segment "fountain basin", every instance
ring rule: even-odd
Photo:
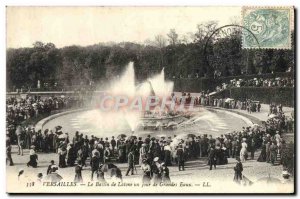
[[[178,125],[187,120],[187,118],[182,115],[178,115],[174,116],[170,116],[154,117],[142,117],[138,126],[136,127],[139,128],[143,128],[144,130],[149,129],[155,129],[157,130],[162,128],[167,129],[173,129],[177,128]]]

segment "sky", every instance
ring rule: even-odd
[[[124,41],[142,43],[146,40],[153,40],[156,35],[166,35],[173,27],[179,35],[185,34],[189,32],[196,32],[197,24],[204,23],[208,21],[218,21],[219,26],[231,24],[233,18],[241,17],[241,7],[45,7],[7,7],[6,14],[7,35],[6,33],[7,48],[31,47],[35,41],[41,41],[45,43],[52,42],[59,48],[64,46],[77,45],[84,46],[108,42],[122,42]]]

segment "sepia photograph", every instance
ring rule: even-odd
[[[295,8],[291,5],[277,6],[83,6],[6,6],[6,13],[6,175],[6,192],[10,194],[35,193],[57,194],[61,193],[100,194],[289,194],[295,194],[296,183],[295,152],[296,63],[295,58]]]

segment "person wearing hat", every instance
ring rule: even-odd
[[[159,139],[156,139],[154,142],[153,150],[152,151],[153,157],[161,157],[163,152],[161,149],[159,142]]]
[[[110,153],[111,155],[110,151],[109,146],[106,145],[104,150],[103,153],[103,163],[108,163],[110,160]]]
[[[216,170],[216,161],[217,163],[216,150],[212,147],[211,147],[209,152],[208,159],[208,163],[210,167],[209,170],[212,170],[212,167],[213,165]]]
[[[142,165],[144,159],[146,159],[147,155],[147,146],[144,142],[141,146],[141,148],[139,150],[139,165]]]
[[[235,149],[235,158],[240,156],[241,146],[241,141],[239,137],[240,136],[236,136],[236,143],[234,151]]]
[[[67,153],[67,165],[70,166],[74,166],[77,156],[77,152],[75,150],[75,148],[74,148],[72,143],[70,143],[68,144]]]
[[[142,137],[140,137],[139,136],[137,145],[138,147],[137,146],[138,150],[142,147],[143,141],[142,142]]]
[[[80,149],[81,151],[81,155],[80,153],[81,157],[80,159],[83,167],[84,165],[85,167],[87,166],[86,163],[87,158],[90,156],[90,149],[89,142],[84,142],[83,146],[81,146],[77,153],[76,157],[78,160],[78,153]]]
[[[149,144],[149,149],[147,154],[147,158],[151,160],[153,160],[153,158],[157,156],[154,156],[155,151],[156,151],[155,148],[156,150],[156,145],[155,140],[157,140],[153,137],[152,137]]]
[[[51,160],[50,164],[51,163],[48,167],[47,172],[47,176],[50,172],[51,174],[51,168],[54,164],[55,166],[54,160]]]
[[[118,158],[119,156],[118,160],[120,163],[124,163],[126,160],[126,146],[124,142],[124,139],[122,139],[121,138],[120,143],[118,146]]]
[[[172,166],[171,159],[171,151],[170,142],[166,142],[168,143],[164,146],[163,150],[164,152],[164,161],[167,167],[168,166]]]
[[[35,147],[33,144],[31,147],[30,153],[29,151],[30,156],[30,160],[27,164],[28,167],[31,166],[34,168],[36,168],[38,163],[37,164],[38,157],[35,151]]]
[[[115,152],[116,144],[117,144],[115,138],[114,140],[114,136],[112,136],[112,138],[110,142],[112,149],[112,156],[115,156]]]
[[[176,152],[177,157],[178,161],[178,167],[180,172],[182,170],[180,169],[185,170],[184,166],[185,160],[184,150],[183,149],[182,144],[179,144],[179,145]]]
[[[234,176],[234,181],[238,183],[240,183],[242,179],[242,176],[243,166],[239,157],[235,158],[237,159],[237,162],[235,167],[234,168],[235,173]]]
[[[97,172],[99,168],[100,162],[100,155],[98,151],[96,151],[93,156],[91,160],[91,181],[93,181],[94,173],[98,173]]]
[[[110,146],[110,142],[108,141],[108,137],[105,138],[104,147],[108,146],[109,147]]]
[[[84,143],[87,142],[88,144],[89,140],[88,135],[85,135],[84,142]],[[82,142],[82,144],[83,144],[83,143]]]
[[[42,135],[41,133],[40,140],[41,144],[41,148],[43,152],[48,153],[49,151],[49,145],[50,147],[49,141],[49,137],[48,133],[49,131],[47,128]]]
[[[203,134],[205,135],[201,136],[201,138],[199,142],[201,154],[200,156],[203,157],[207,157],[208,153],[208,149],[209,143],[208,143],[209,141],[207,137],[207,134]]]
[[[162,180],[161,175],[162,170],[161,169],[161,165],[159,161],[159,157],[155,157],[153,160],[152,166],[151,167],[152,179],[153,183],[157,184],[161,183]]]
[[[150,144],[151,140],[149,137],[146,137],[144,141],[144,144],[145,142],[148,146]]]
[[[50,152],[54,152],[55,151],[54,142],[55,141],[53,132],[51,129],[49,132],[48,139],[48,143]]]
[[[169,170],[166,164],[164,162],[161,164],[162,170],[162,182],[165,184],[170,184],[171,182],[169,174]]]
[[[273,143],[272,141],[270,148],[270,156],[271,164],[274,165],[275,165],[275,161],[277,157],[277,146],[274,141]]]
[[[81,160],[80,162],[79,160],[78,165],[75,166],[75,173],[74,182],[78,182],[81,183],[83,182],[82,173],[82,165],[83,167]]]
[[[62,142],[59,147],[58,149],[59,161],[59,167],[61,168],[65,168],[66,166],[66,160],[67,150],[65,146],[64,142]]]
[[[103,146],[105,146],[105,142],[102,137],[101,139],[100,137],[100,139],[99,143]]]
[[[166,141],[164,140],[165,141],[161,140],[160,140],[159,144],[161,153],[160,154],[160,159],[163,160],[165,159],[165,155],[164,148],[166,145]]]
[[[245,162],[247,158],[248,154],[247,148],[248,146],[246,142],[246,138],[243,138],[243,141],[241,145],[242,147],[240,151],[240,158],[242,162]]]
[[[94,144],[95,140],[96,140],[94,135],[91,135],[91,137],[88,142],[88,144],[92,146]]]
[[[142,159],[141,169],[143,172],[142,183],[145,184],[150,184],[151,180],[151,168],[149,164],[148,163],[146,158]]]
[[[135,163],[134,156],[134,152],[132,151],[131,150],[128,154],[128,168],[126,174],[127,177],[129,173],[131,170],[131,175],[134,175],[134,166],[135,168],[134,161]]]

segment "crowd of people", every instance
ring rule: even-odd
[[[17,138],[15,133],[17,129],[19,134],[18,126],[22,125],[24,121],[28,121],[30,119],[35,119],[33,118],[41,119],[41,117],[45,117],[51,114],[51,112],[56,111],[68,109],[74,107],[78,105],[78,100],[73,97],[62,96],[50,97],[43,97],[35,95],[33,96],[27,95],[23,97],[11,97],[7,98],[6,103],[6,124],[10,138],[12,143],[16,143]],[[31,136],[27,139],[35,138],[39,139],[40,135],[40,131],[39,133],[32,132],[36,136]],[[25,146],[27,148],[31,145],[29,144]]]
[[[37,167],[38,152],[50,152],[57,153],[58,157],[58,167],[62,168],[69,167],[75,167],[78,171],[78,164],[80,168],[89,166],[91,169],[91,179],[98,174],[100,165],[116,163],[128,163],[128,169],[125,175],[133,174],[136,169],[136,165],[140,165],[143,172],[143,179],[146,181],[154,178],[156,183],[164,179],[169,179],[169,171],[167,167],[177,165],[179,170],[185,170],[185,162],[193,159],[202,158],[207,158],[210,170],[217,165],[228,164],[228,158],[235,158],[244,162],[248,159],[254,159],[255,153],[258,149],[262,149],[258,161],[270,162],[274,165],[278,154],[280,155],[285,143],[281,136],[281,132],[278,131],[274,134],[258,127],[247,127],[238,132],[234,132],[222,135],[214,139],[211,135],[205,135],[197,136],[191,135],[185,139],[176,139],[176,136],[172,137],[166,137],[156,138],[149,135],[146,138],[131,136],[120,135],[116,140],[114,137],[105,139],[94,136],[89,137],[77,132],[72,139],[59,128],[54,132],[45,130],[41,142],[32,142],[30,147],[29,160],[27,166]],[[26,140],[18,139],[18,145],[24,144]],[[8,161],[11,161],[12,165],[11,152],[7,152],[8,157]],[[10,147],[9,138],[7,141],[7,147]]]
[[[294,87],[294,85],[295,83],[293,78],[289,77],[278,77],[274,78],[262,78],[242,79],[233,79],[231,80],[227,83],[222,83],[222,85],[216,87],[216,90],[217,92],[228,88],[237,87]]]
[[[177,166],[179,171],[185,170],[186,162],[192,160],[200,158],[206,159],[209,166],[209,170],[228,163],[228,158],[234,158],[239,160],[234,170],[239,180],[243,169],[242,163],[250,159],[255,159],[255,153],[262,150],[257,161],[262,162],[269,162],[274,166],[276,162],[280,164],[282,152],[286,144],[282,136],[289,125],[283,112],[282,106],[270,105],[270,117],[263,126],[244,127],[239,131],[224,134],[214,138],[210,135],[196,135],[190,134],[183,139],[177,137],[176,135],[167,137],[154,137],[150,135],[146,137],[138,137],[134,135],[126,135],[122,134],[117,137],[106,138],[84,135],[80,132],[76,132],[74,137],[70,137],[68,134],[63,132],[63,127],[58,126],[53,130],[46,129],[42,132],[39,128],[37,131],[34,127],[23,128],[20,122],[29,118],[34,117],[44,111],[50,111],[68,106],[70,106],[68,98],[29,98],[22,99],[11,98],[7,100],[7,120],[9,125],[14,125],[13,129],[7,129],[6,150],[7,162],[10,166],[14,165],[11,154],[12,146],[15,140],[18,147],[18,155],[23,155],[23,149],[30,149],[29,154],[29,161],[26,166],[38,167],[38,153],[56,153],[57,157],[58,167],[53,162],[48,169],[47,174],[55,173],[58,168],[75,167],[75,176],[74,181],[82,181],[81,170],[85,167],[91,168],[91,181],[97,176],[98,180],[103,180],[103,165],[108,165],[109,168],[114,168],[116,176],[122,177],[121,171],[113,163],[128,163],[128,168],[125,175],[133,175],[136,170],[136,165],[139,165],[143,174],[142,179],[144,184],[153,182],[158,183],[170,183],[169,166]],[[230,102],[232,108],[237,108],[244,109],[248,111],[255,111],[250,108],[252,101],[241,102],[235,101],[228,101],[213,99],[213,106],[227,107],[228,102]],[[195,103],[211,105],[211,101],[206,101],[206,97],[201,96],[195,99]],[[258,104],[254,110],[260,112]],[[187,94],[188,98],[192,96]]]
[[[240,80],[233,79],[229,81],[231,82],[227,85],[229,86],[238,87],[279,87],[294,87],[294,79],[290,77],[276,77],[274,78],[262,78],[244,79],[238,79]]]
[[[248,99],[243,101],[230,98],[219,98],[209,97],[209,95],[203,91],[197,96],[192,97],[190,93],[183,93],[178,97],[172,96],[175,101],[181,101],[184,97],[187,104],[191,103],[197,106],[199,105],[217,107],[229,109],[235,109],[244,110],[250,114],[254,112],[261,112],[262,105],[261,105],[260,101],[256,101]],[[294,120],[293,113],[288,116],[284,113],[282,104],[269,103],[268,121],[263,122],[267,132],[273,134],[278,130],[282,132],[293,132],[294,128]]]

